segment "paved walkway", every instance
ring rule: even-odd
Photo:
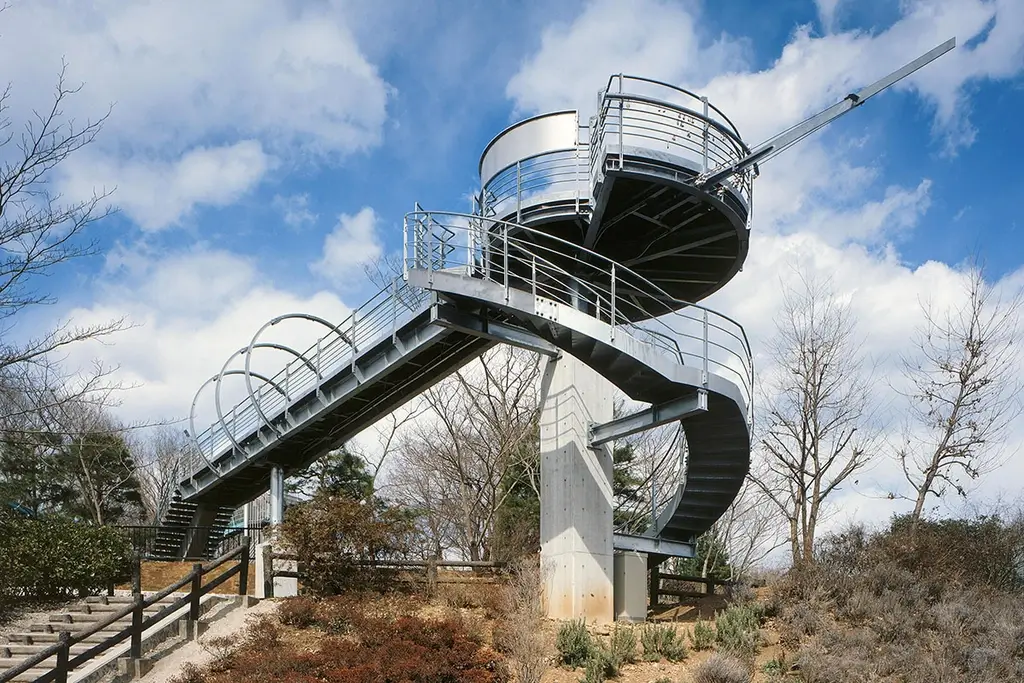
[[[139,680],[148,683],[166,683],[181,672],[182,666],[187,662],[203,667],[213,659],[214,655],[203,647],[203,642],[207,639],[241,634],[245,627],[246,621],[251,615],[270,614],[276,611],[278,603],[271,600],[263,600],[249,609],[235,609],[212,623],[208,631],[197,641],[189,642],[156,662],[153,670]]]

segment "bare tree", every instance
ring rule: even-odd
[[[395,477],[411,486],[395,488],[407,504],[422,506],[425,515],[438,517],[430,523],[439,536],[452,533],[455,547],[472,560],[489,559],[496,516],[512,490],[511,479],[525,476],[523,467],[536,458],[538,405],[535,385],[540,370],[535,354],[508,346],[499,346],[476,363],[458,372],[424,393],[424,400],[430,411],[403,437]]]
[[[902,357],[903,375],[910,389],[903,393],[910,401],[910,414],[905,439],[895,454],[913,491],[914,509],[911,516],[915,526],[922,517],[928,496],[941,498],[950,488],[962,496],[966,494],[962,476],[972,480],[1000,462],[1007,428],[1021,412],[1020,358],[1017,349],[1020,334],[1019,313],[1022,302],[1020,294],[1004,299],[985,281],[983,268],[973,263],[966,273],[963,303],[944,312],[937,312],[931,305],[923,304],[924,322],[915,335],[913,355]]]
[[[774,551],[787,542],[780,517],[761,487],[749,479],[741,489],[733,503],[727,511],[715,524],[711,532],[718,538],[727,556],[731,580],[742,580]]]
[[[11,89],[9,85],[0,95],[0,172],[0,328],[0,372],[14,365],[40,363],[55,351],[81,341],[107,335],[123,327],[120,320],[95,326],[77,327],[64,323],[38,337],[19,344],[12,343],[8,338],[14,316],[28,307],[53,303],[53,297],[34,288],[37,281],[72,260],[95,253],[97,243],[81,239],[87,227],[111,214],[111,208],[105,205],[109,193],[95,194],[85,201],[68,202],[50,189],[52,172],[75,153],[94,141],[107,119],[107,115],[80,125],[73,119],[65,119],[63,108],[80,87],[69,86],[65,77],[66,67],[61,69],[50,107],[36,112],[19,133],[8,114]]]
[[[188,438],[181,428],[168,424],[155,427],[135,441],[136,460],[138,464],[138,479],[143,507],[149,524],[159,524],[163,518],[173,499],[177,486],[182,478],[186,455],[189,447]]]
[[[819,282],[803,273],[798,273],[798,286],[787,290],[776,323],[776,334],[767,347],[773,366],[768,372],[761,412],[765,431],[762,441],[765,457],[760,470],[755,469],[753,479],[788,521],[793,564],[812,562],[816,528],[827,500],[856,472],[864,467],[872,456],[869,401],[870,375],[856,337],[856,321],[849,307],[836,297],[829,282]]]

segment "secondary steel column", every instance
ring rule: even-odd
[[[270,478],[270,491],[269,512],[270,522],[273,526],[283,522],[284,503],[284,480],[283,469],[279,466],[274,465],[271,469]]]
[[[612,386],[596,372],[572,356],[563,354],[558,360],[547,359],[542,381],[542,405],[540,426],[541,480],[541,562],[544,575],[546,608],[548,617],[562,619],[582,617],[601,622],[614,620],[613,572],[614,568],[613,531],[612,458],[610,447],[588,448],[590,423],[610,421],[613,417]]]

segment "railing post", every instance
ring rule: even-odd
[[[716,583],[714,577],[708,577],[707,584],[707,595],[715,595],[716,589]]]
[[[618,88],[620,96],[618,101],[619,103],[619,163],[618,168],[621,172],[623,166],[624,160],[623,148],[624,144],[624,101],[621,95],[623,91],[623,76],[620,72],[618,76]]]
[[[403,267],[402,274],[405,281],[408,277],[409,264],[408,223],[408,216],[403,218],[403,244],[402,255]]]
[[[133,659],[140,659],[142,654],[142,625],[144,614],[144,600],[141,592],[134,592],[133,597],[132,624],[131,629],[130,656]]]
[[[192,578],[190,596],[190,603],[189,620],[194,623],[198,621],[200,617],[200,593],[202,585],[203,567],[201,563],[193,563]]]
[[[702,309],[703,315],[703,360],[702,381],[704,389],[708,389],[709,373],[709,361],[708,357],[709,351],[709,334],[708,309]]]
[[[610,297],[610,313],[611,335],[611,339],[614,340],[617,310],[616,299],[616,280],[617,276],[615,263],[613,262],[611,266]]]
[[[250,537],[247,535],[242,537],[242,548],[240,560],[239,577],[238,581],[239,589],[239,595],[244,596],[248,594],[248,576],[250,560],[249,556],[251,545]]]
[[[351,331],[350,336],[352,348],[353,356],[357,353],[358,349],[357,336],[357,309],[354,309],[351,314]]]
[[[508,225],[507,223],[503,223],[504,251],[504,270],[505,292],[505,302],[507,303],[510,297],[509,256]]]
[[[517,203],[516,220],[517,223],[521,223],[521,198],[522,200],[521,191],[521,161],[516,161],[516,199]],[[507,234],[507,227],[506,232]]]
[[[61,631],[58,636],[58,640],[57,661],[55,669],[55,676],[54,681],[57,683],[67,683],[69,671],[68,667],[71,633],[66,631]]]
[[[537,272],[536,255],[532,255],[531,268],[532,292],[534,297],[538,296],[537,295]]]
[[[709,113],[709,102],[707,96],[702,96],[701,100],[703,104],[703,114],[704,118],[703,125],[703,158],[702,171],[707,173],[709,166],[708,160],[709,146],[709,123],[708,119]]]
[[[269,598],[274,598],[274,581],[273,558],[273,550],[270,543],[263,545],[263,561],[264,583],[264,597]]]
[[[398,288],[397,279],[392,279],[392,291],[391,295],[392,301],[392,342],[394,343],[397,339],[397,308]]]

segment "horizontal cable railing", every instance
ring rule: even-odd
[[[738,386],[750,417],[753,395],[753,363],[749,344],[742,326],[730,318],[701,305],[676,300],[652,282],[624,266],[580,246],[533,229],[500,220],[462,214],[420,211],[406,215],[406,268],[437,270],[458,268],[510,288],[522,290],[572,306],[609,325],[611,335],[626,334],[671,356],[677,362],[701,369],[706,388],[709,372],[725,377]],[[422,258],[423,254],[445,254],[443,259]]]

